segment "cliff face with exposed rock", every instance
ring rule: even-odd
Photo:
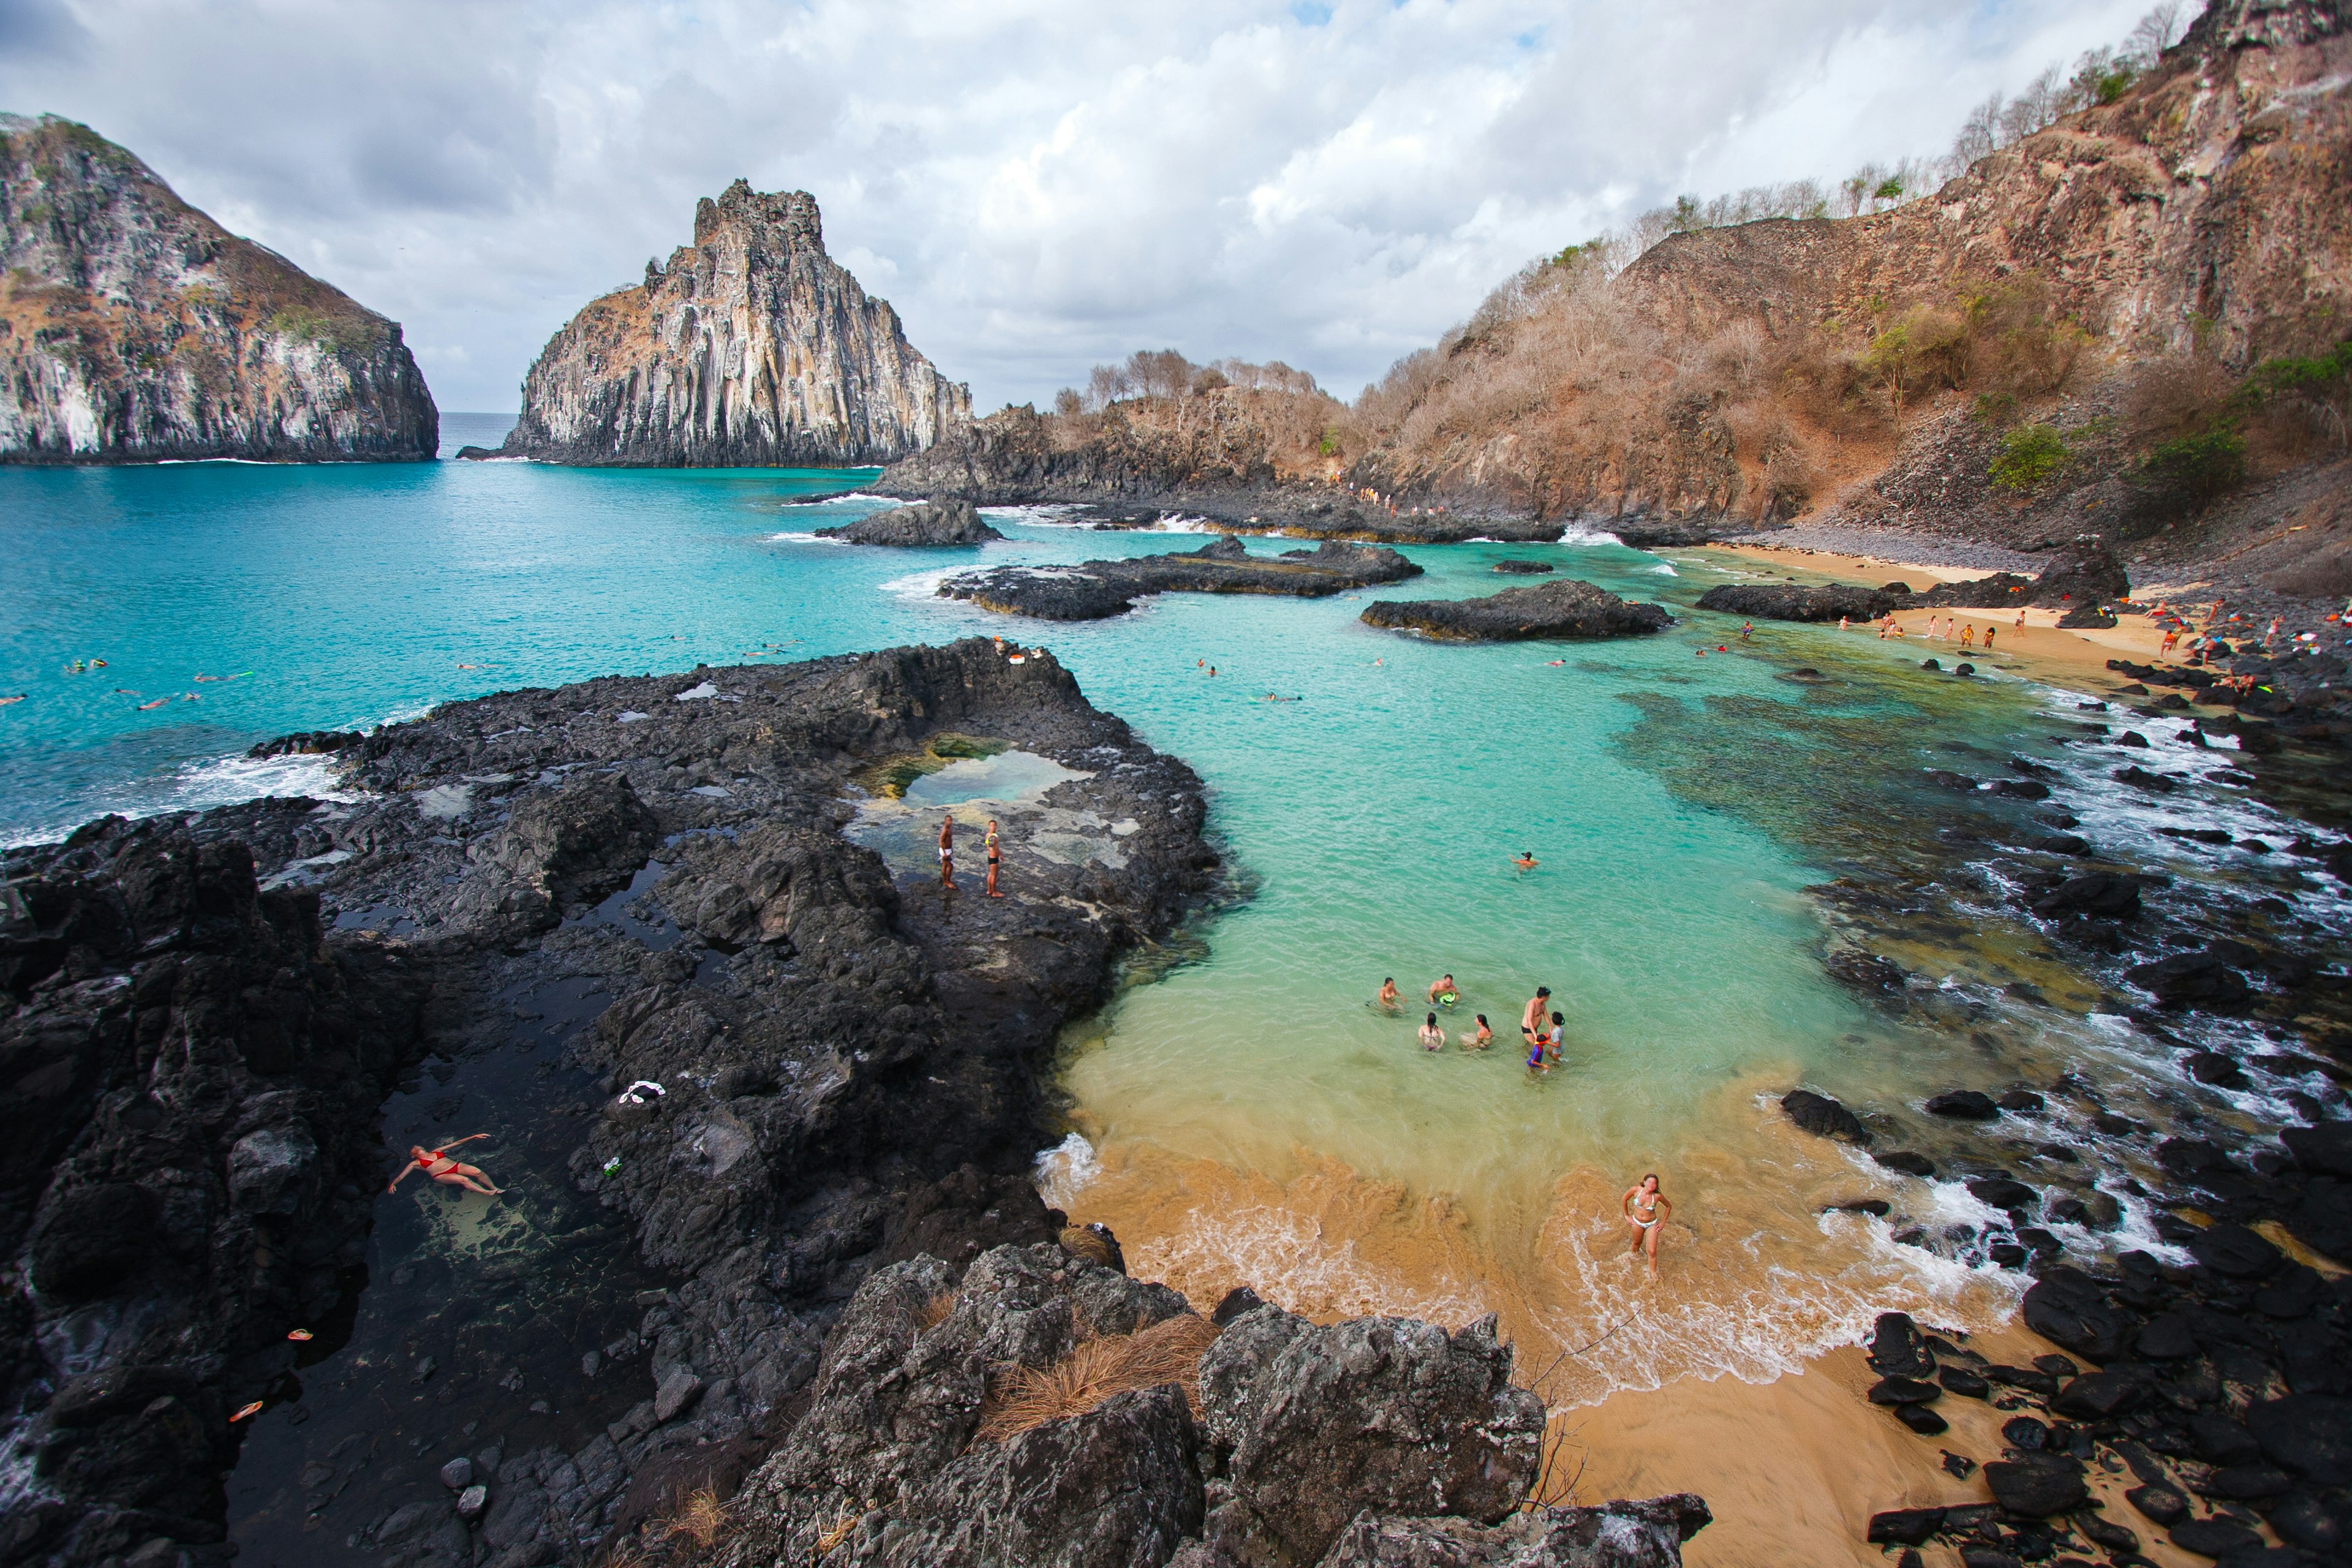
[[[760,194],[739,179],[718,198],[698,204],[693,244],[675,250],[665,266],[649,263],[644,284],[594,300],[551,339],[524,380],[522,413],[504,452],[570,464],[691,467],[887,463],[929,447],[971,418],[969,388],[948,380],[908,342],[897,313],[825,254],[817,204],[806,192]]]
[[[214,458],[278,460],[430,460],[438,449],[438,413],[398,327],[265,248],[232,235],[182,200],[133,154],[71,121],[0,114],[0,462],[76,463]]]

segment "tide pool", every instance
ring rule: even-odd
[[[1049,510],[991,510],[1006,542],[961,552],[861,550],[814,537],[877,501],[794,502],[865,481],[871,471],[593,470],[447,462],[403,468],[244,466],[0,472],[0,691],[27,699],[0,710],[0,842],[55,837],[103,810],[149,812],[334,784],[321,760],[242,761],[246,746],[289,731],[369,726],[460,697],[605,674],[782,660],[981,634],[1052,648],[1099,704],[1202,773],[1241,899],[1204,925],[1193,962],[1138,965],[1157,978],[1071,1030],[1063,1084],[1093,1178],[1059,1194],[1076,1216],[1111,1222],[1135,1267],[1205,1298],[1242,1281],[1307,1311],[1417,1310],[1451,1321],[1495,1310],[1529,1348],[1612,1344],[1546,1392],[1569,1403],[1691,1375],[1772,1376],[1896,1305],[1961,1326],[2002,1319],[2024,1277],[1890,1243],[1885,1222],[1820,1208],[1866,1192],[1960,1224],[1987,1217],[1956,1184],[1910,1184],[1788,1126],[1772,1101],[1794,1083],[1900,1108],[1936,1089],[2081,1068],[2123,1082],[2144,1071],[2136,1044],[2098,1021],[2099,982],[2049,948],[1941,831],[1986,809],[1927,783],[1924,769],[1990,770],[2021,751],[2071,768],[2053,735],[2070,700],[1987,662],[1973,682],[1920,671],[1918,648],[1810,626],[1757,630],[1687,607],[1737,564],[1693,551],[1650,555],[1589,534],[1563,545],[1409,548],[1424,577],[1320,601],[1167,595],[1110,622],[1062,626],[1000,616],[932,595],[949,570],[1197,548],[1170,532],[1092,532]],[[1361,626],[1366,601],[1491,593],[1505,556],[1533,557],[1685,617],[1663,636],[1596,644],[1439,645]],[[1936,921],[1910,932],[1904,962],[1951,1006],[1890,1011],[1833,983],[1821,963],[1841,921],[1810,888],[1840,878],[1942,879]],[[958,762],[912,785],[907,810],[1024,796],[1055,775],[1016,757]],[[1653,1169],[1675,1205],[1655,1287],[1626,1258],[1617,1194]],[[1493,1048],[1423,1053],[1413,1039],[1428,983],[1450,970],[1463,996],[1441,1019],[1452,1037],[1489,1017]],[[1539,984],[1565,1018],[1566,1050],[1547,1075],[1523,1067],[1519,1011]],[[2063,785],[2084,814],[2115,808],[2088,777]],[[903,823],[876,842],[919,860],[928,847]],[[1393,1017],[1369,1005],[1385,975],[1409,1000]]]

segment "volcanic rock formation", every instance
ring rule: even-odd
[[[1658,605],[1626,601],[1585,581],[1559,580],[1467,600],[1412,602],[1379,601],[1366,607],[1360,617],[1364,624],[1390,629],[1412,630],[1438,640],[1483,641],[1544,639],[1592,639],[1654,633],[1671,624],[1673,616]]]
[[[816,530],[819,537],[838,539],[855,544],[903,548],[965,546],[1003,539],[1003,535],[981,519],[975,508],[968,501],[951,500],[895,508],[869,515],[849,525]]]
[[[81,463],[212,458],[281,460],[431,460],[438,447],[438,413],[398,327],[268,250],[233,235],[182,200],[134,155],[75,121],[0,114],[0,463]]]
[[[1074,567],[1007,567],[961,574],[940,583],[939,595],[968,600],[990,610],[1065,621],[1103,619],[1126,612],[1136,598],[1169,591],[1265,594],[1312,598],[1421,574],[1423,569],[1393,550],[1327,542],[1315,550],[1289,551],[1276,558],[1252,557],[1235,537],[1224,536],[1196,552],[1116,560],[1093,560]]]
[[[521,415],[501,450],[508,454],[581,465],[705,467],[886,463],[928,447],[970,420],[969,389],[946,380],[908,342],[889,303],[870,297],[825,252],[816,200],[805,192],[760,194],[739,179],[717,198],[698,203],[692,245],[674,250],[666,266],[648,261],[644,283],[594,300],[552,337],[525,377]]]

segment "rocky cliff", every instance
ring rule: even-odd
[[[970,420],[969,389],[947,380],[908,342],[897,314],[825,254],[817,203],[805,192],[759,194],[740,179],[717,199],[698,204],[692,245],[675,250],[665,266],[648,262],[645,282],[592,301],[550,341],[524,380],[522,413],[503,450],[509,454],[573,464],[689,467],[886,463],[928,447]]]
[[[0,462],[80,463],[226,457],[277,460],[430,460],[437,451],[438,414],[398,327],[265,248],[232,235],[182,200],[133,154],[71,121],[0,115]]]

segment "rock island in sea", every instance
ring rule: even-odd
[[[438,413],[399,327],[266,248],[233,235],[183,201],[134,154],[70,120],[0,114],[0,463],[133,462],[216,458],[287,461],[426,461],[437,451]]]

